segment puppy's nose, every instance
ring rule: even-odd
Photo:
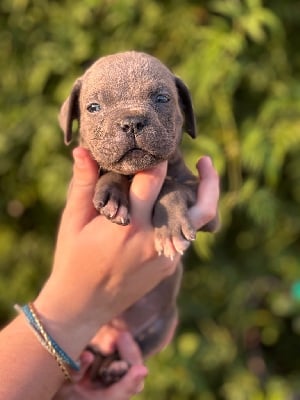
[[[147,125],[147,118],[146,118],[142,116],[128,116],[126,117],[120,121],[120,126],[122,131],[126,133],[138,134],[142,132],[143,128]]]

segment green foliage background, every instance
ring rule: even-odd
[[[195,142],[186,137],[183,142],[187,161],[192,169],[200,154],[210,154],[221,176],[222,194],[220,205],[222,228],[215,236],[200,233],[193,249],[187,256],[183,287],[180,298],[181,322],[174,342],[163,352],[149,361],[150,375],[141,399],[261,400],[298,399],[300,395],[300,203],[300,55],[299,49],[300,21],[300,2],[295,0],[202,0],[2,0],[0,6],[0,128],[0,322],[5,323],[12,315],[12,303],[26,301],[34,297],[49,272],[57,227],[71,173],[70,148],[65,148],[57,122],[58,110],[75,80],[93,60],[102,55],[128,49],[142,50],[157,56],[187,83],[191,91],[197,116],[199,136]]]

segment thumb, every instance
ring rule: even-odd
[[[167,162],[163,162],[148,170],[143,171],[136,174],[133,179],[130,190],[131,219],[138,221],[141,223],[149,223],[151,220],[153,206],[155,202],[163,184],[164,180],[166,176],[167,168]]]
[[[119,400],[122,399],[129,399],[133,396],[139,393],[143,390],[144,385],[144,381],[148,373],[148,371],[146,367],[142,365],[133,365],[125,375],[120,381],[103,390],[101,399]]]
[[[86,350],[85,350],[81,353],[80,358],[80,370],[77,372],[72,372],[72,384],[79,383],[85,375],[90,366],[93,364],[95,357],[90,351]]]
[[[98,214],[93,205],[93,199],[95,188],[98,178],[98,168],[96,162],[91,157],[87,149],[78,147],[73,150],[74,165],[73,166],[73,176],[70,184],[67,201],[63,215],[63,220],[68,218],[68,225],[72,224],[72,227],[77,231],[81,229],[93,218]]]
[[[141,365],[143,364],[143,360],[141,352],[139,346],[130,333],[126,331],[122,332],[121,332],[118,338],[117,345],[119,353],[120,354],[122,359],[126,361],[131,365]]]

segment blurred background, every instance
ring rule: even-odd
[[[12,305],[33,299],[49,273],[57,228],[71,172],[71,148],[64,146],[57,120],[60,105],[67,96],[75,79],[99,56],[130,49],[145,51],[159,58],[184,80],[192,94],[198,125],[198,138],[194,141],[185,135],[183,145],[186,160],[192,171],[199,155],[210,154],[221,177],[222,195],[220,205],[222,228],[216,235],[200,233],[194,246],[185,257],[185,274],[179,302],[181,319],[175,340],[165,351],[149,360],[150,375],[140,399],[263,400],[300,399],[300,50],[300,2],[295,0],[207,0],[1,0],[0,7],[0,276],[0,323],[4,324],[13,316]]]

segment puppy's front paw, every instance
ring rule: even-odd
[[[173,216],[169,218],[168,224],[159,226],[155,228],[155,247],[159,255],[163,255],[169,258],[174,259],[177,253],[182,255],[196,237],[196,231],[188,218],[182,215],[179,219]]]
[[[128,372],[130,367],[128,363],[126,361],[122,360],[115,360],[117,361],[112,361],[110,365],[109,365],[105,368],[100,369],[98,373],[98,378],[104,386],[109,386],[117,382]]]
[[[100,214],[105,216],[105,217],[113,222],[121,225],[125,225],[129,224],[130,220],[129,213],[129,207],[127,195],[121,190],[117,186],[111,185],[105,185],[98,189],[95,193],[93,201],[94,206],[98,210]]]
[[[92,382],[98,382],[103,387],[107,387],[114,383],[118,382],[130,369],[130,365],[127,361],[120,359],[120,356],[118,352],[108,355],[103,354],[92,346],[88,346],[87,349],[89,351],[94,355],[94,360],[92,364],[89,369],[89,375]]]

